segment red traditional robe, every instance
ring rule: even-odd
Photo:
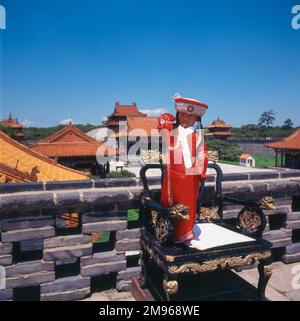
[[[201,180],[205,180],[208,163],[207,148],[203,139],[202,151],[196,159],[196,148],[198,136],[195,132],[193,132],[187,136],[187,140],[191,157],[191,168],[186,168],[186,165],[184,161],[182,144],[178,140],[178,135],[179,131],[177,128],[174,137],[171,136],[169,149],[170,149],[169,157],[170,163],[166,168],[162,187],[161,202],[162,206],[170,207],[179,204],[183,204],[189,208],[189,220],[173,220],[175,232],[175,240],[182,243],[193,239],[193,229],[196,218],[197,205],[200,183]]]

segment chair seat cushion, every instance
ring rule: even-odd
[[[272,244],[264,239],[258,237],[246,239],[248,236],[243,235],[239,230],[225,223],[216,223],[217,227],[224,228],[221,230],[224,234],[219,234],[217,228],[214,228],[214,238],[221,239],[221,242],[226,241],[225,244],[221,245],[212,244],[212,240],[209,245],[210,247],[202,250],[179,243],[174,243],[167,246],[160,245],[156,240],[155,235],[143,228],[141,230],[141,246],[148,251],[151,256],[158,258],[162,264],[172,264],[176,263],[181,264],[185,262],[203,262],[209,260],[213,260],[222,257],[239,256],[243,257],[256,252],[262,253],[266,251],[270,251]],[[227,237],[222,240],[222,235],[226,234],[223,229],[238,234],[238,235],[226,233]],[[202,227],[203,242],[204,240],[205,234]],[[200,244],[208,246],[208,242],[204,242]],[[230,240],[236,243],[227,244]],[[203,223],[207,225],[211,223]],[[208,228],[204,231],[208,232]],[[211,236],[208,234],[208,239]]]
[[[219,225],[212,223],[199,223],[195,225],[193,230],[194,234],[194,239],[190,242],[190,247],[195,248],[199,250],[206,250],[212,248],[234,244],[251,242],[256,240],[255,239],[228,229]]]

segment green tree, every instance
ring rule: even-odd
[[[107,174],[107,178],[126,178],[135,177],[137,176],[133,173],[127,170],[123,170],[121,171],[113,171]]]
[[[14,139],[15,137],[15,131],[11,128],[5,127],[1,125],[0,126],[0,131],[1,131],[8,136]]]
[[[260,117],[258,121],[258,126],[263,127],[261,126],[265,126],[269,128],[272,126],[275,121],[275,112],[272,110],[268,110],[270,111],[265,111]]]
[[[234,133],[234,137],[232,138],[243,138],[264,137],[274,137],[278,138],[282,137],[286,137],[293,133],[295,129],[291,128],[284,128],[283,126],[279,126],[271,127],[269,128],[264,126],[260,127],[256,125],[250,124],[246,124],[248,125],[244,125],[239,128],[233,128],[232,131]]]
[[[229,161],[238,161],[239,157],[242,152],[238,144],[228,142],[221,140],[209,138],[206,141],[207,146],[209,150],[213,150],[218,151],[220,160]]]
[[[57,125],[59,126],[55,126],[46,128],[40,128],[32,127],[24,128],[23,131],[25,133],[26,137],[27,140],[35,142],[46,138],[52,135],[58,131],[65,127],[65,125]],[[79,124],[74,124],[74,128],[75,127],[86,133],[87,132],[91,130],[100,127],[90,124],[85,124],[87,125]]]
[[[287,130],[293,129],[294,124],[293,124],[292,120],[288,118],[289,119],[286,119],[282,127],[282,129],[289,129]]]

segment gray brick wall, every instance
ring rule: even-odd
[[[12,300],[16,290],[31,287],[39,288],[40,300],[77,300],[91,295],[94,280],[111,274],[115,275],[115,286],[120,291],[130,289],[131,277],[139,274],[140,268],[137,263],[139,252],[139,227],[130,228],[127,219],[127,210],[138,207],[142,187],[139,179],[116,180],[52,183],[38,184],[10,184],[0,185],[0,263],[6,270],[6,289],[0,289],[0,300]],[[297,236],[300,229],[300,215],[295,200],[300,194],[300,171],[288,171],[274,173],[224,175],[223,193],[246,199],[255,199],[268,195],[273,196],[279,206],[277,210],[265,211],[268,223],[263,236],[273,243],[273,248],[283,250],[282,260],[287,263],[300,261],[300,241]],[[65,227],[61,214],[79,213],[79,225],[74,229]],[[235,220],[241,208],[236,205],[224,204],[224,220]],[[93,244],[92,233],[111,233],[107,244]],[[214,176],[208,178],[206,198],[210,198],[214,190]],[[159,187],[160,179],[152,179],[151,184],[156,192]],[[58,272],[66,266],[64,274]],[[69,267],[73,274],[68,276]]]

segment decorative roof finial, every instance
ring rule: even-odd
[[[182,97],[179,93],[176,93],[173,97],[173,99],[177,98]]]

